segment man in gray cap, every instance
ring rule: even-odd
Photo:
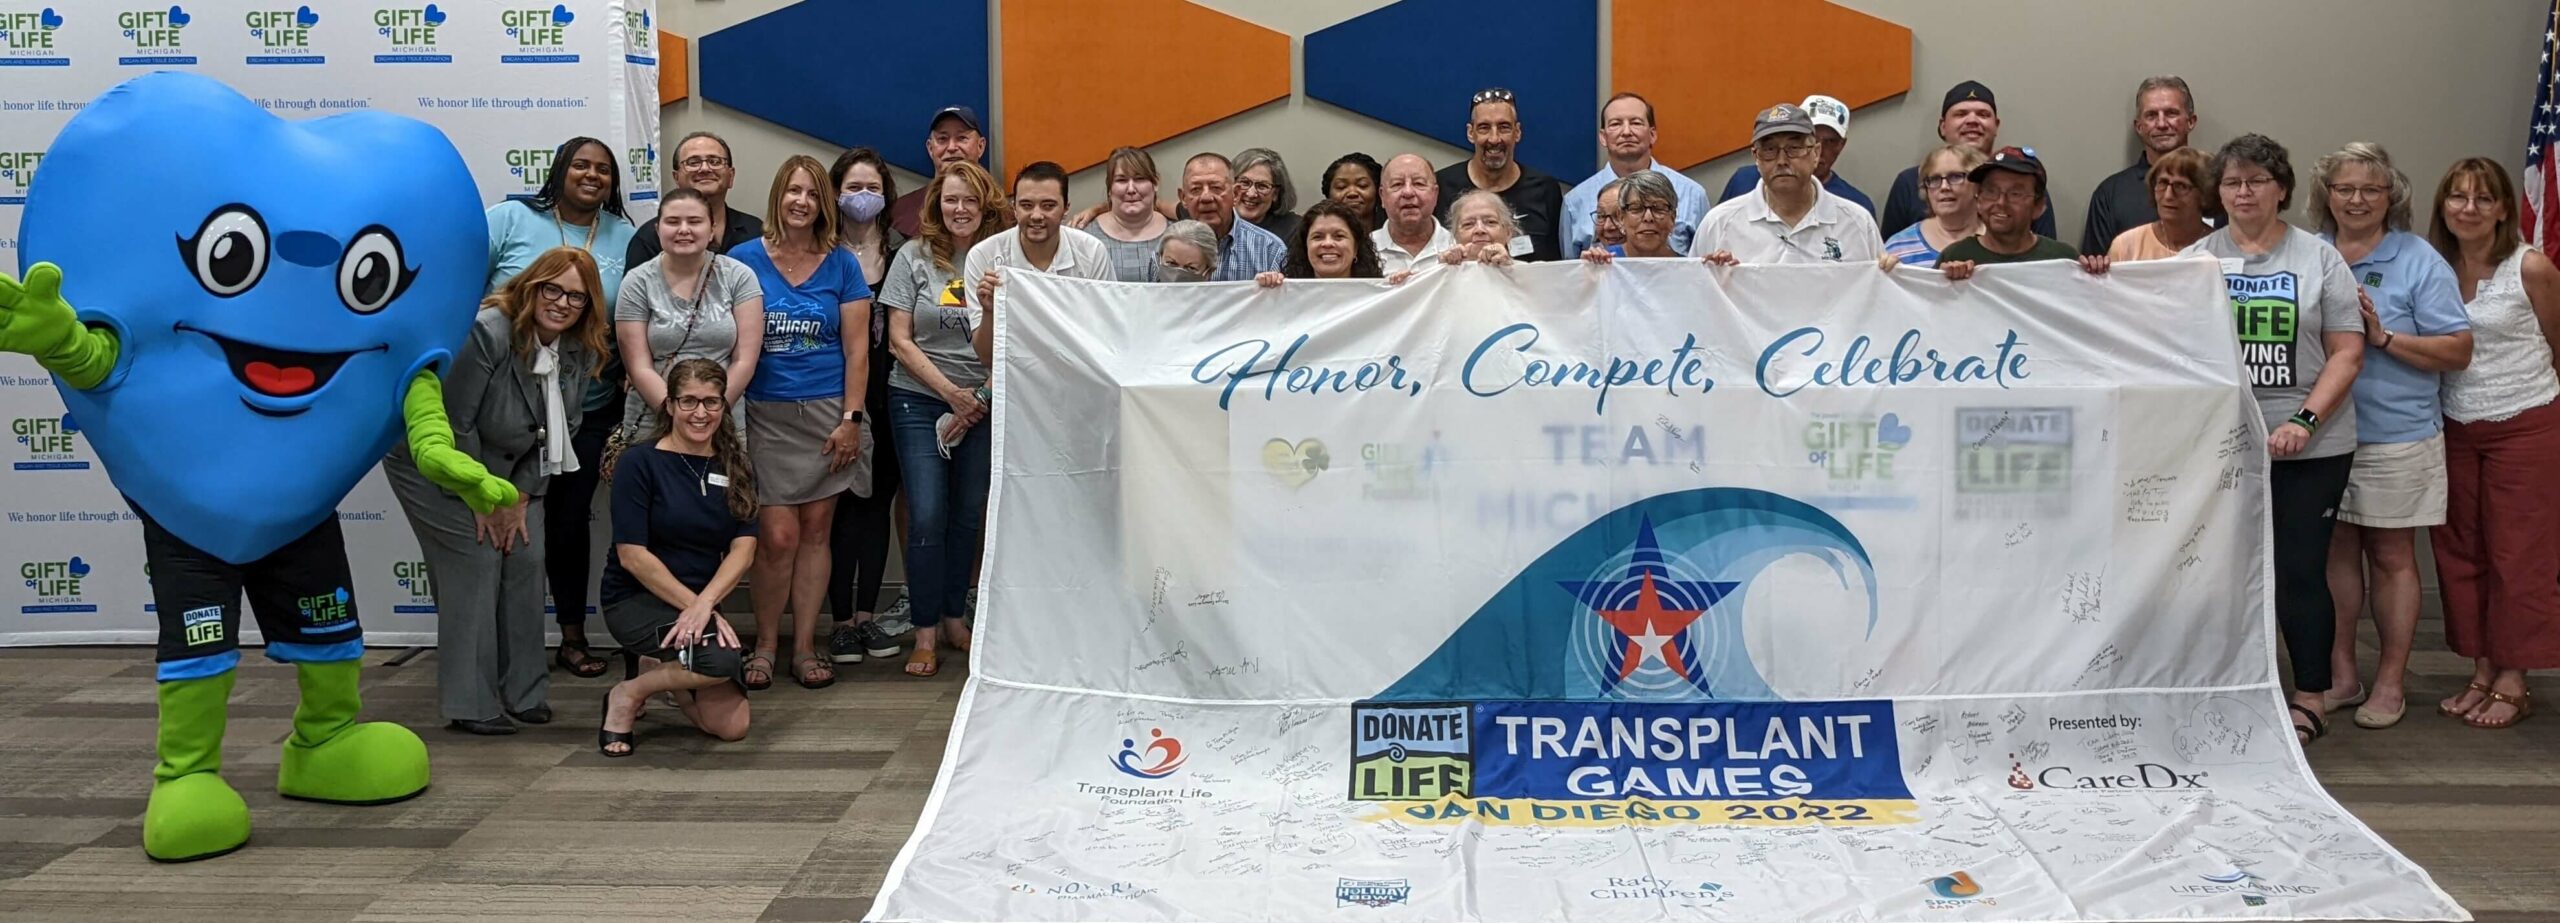
[[[978,161],[986,152],[987,140],[981,130],[979,119],[970,107],[954,105],[939,109],[930,122],[926,145],[929,158],[938,172],[942,164],[958,161]],[[929,193],[937,192],[930,189],[932,176],[928,174],[926,183],[898,198],[891,206],[892,227],[911,238],[917,234],[921,210]]]
[[[1812,117],[1800,106],[1782,102],[1757,114],[1752,137],[1752,154],[1761,176],[1756,189],[1719,204],[1700,222],[1690,253],[1716,263],[1792,263],[1876,261],[1883,248],[1873,217],[1863,208],[1825,190],[1815,177],[1821,154]]]

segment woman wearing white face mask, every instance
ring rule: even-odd
[[[1112,151],[1107,162],[1109,210],[1083,229],[1103,242],[1110,256],[1113,278],[1126,282],[1151,282],[1156,276],[1158,242],[1164,235],[1170,221],[1156,209],[1159,175],[1151,156],[1139,148],[1123,147]]]
[[[864,657],[894,657],[901,648],[875,623],[883,577],[902,480],[892,426],[887,426],[889,377],[896,360],[889,350],[885,323],[888,309],[875,299],[870,316],[871,347],[865,400],[873,441],[866,450],[872,478],[870,495],[841,494],[832,526],[833,577],[828,585],[828,606],[835,626],[828,643],[830,657],[837,663],[860,663]],[[831,184],[837,189],[842,244],[855,252],[868,285],[877,292],[898,268],[891,265],[908,238],[894,229],[886,205],[899,197],[896,182],[881,156],[869,147],[856,147],[843,152],[830,169]]]

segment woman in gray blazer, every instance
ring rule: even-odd
[[[573,247],[548,250],[486,300],[446,377],[445,404],[457,448],[516,486],[521,502],[480,516],[457,496],[430,482],[416,467],[406,445],[396,445],[383,467],[419,541],[437,605],[440,709],[455,728],[478,734],[514,734],[517,722],[548,723],[544,600],[545,566],[541,498],[550,475],[577,471],[579,464],[571,444],[588,378],[598,373],[608,326],[598,303],[604,291],[593,258]]]

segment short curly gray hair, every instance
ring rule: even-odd
[[[2315,162],[2315,181],[2320,186],[2309,201],[2307,212],[2311,231],[2318,233],[2335,233],[2337,225],[2328,205],[2328,186],[2343,167],[2353,164],[2369,165],[2385,177],[2389,185],[2385,225],[2390,230],[2408,231],[2412,221],[2411,180],[2393,165],[2388,154],[2379,144],[2355,141]]]
[[[1185,219],[1171,223],[1158,241],[1158,254],[1160,258],[1163,245],[1168,242],[1178,241],[1190,244],[1203,254],[1206,275],[1215,276],[1219,263],[1219,248],[1216,234],[1209,226],[1197,220]]]
[[[1453,203],[1448,212],[1448,222],[1454,232],[1466,208],[1472,204],[1483,204],[1491,210],[1502,229],[1505,239],[1518,235],[1518,228],[1510,207],[1498,194],[1479,188],[1464,193]]]

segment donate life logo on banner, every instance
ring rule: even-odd
[[[385,49],[375,54],[372,61],[377,64],[451,64],[453,56],[439,45],[439,29],[448,22],[448,13],[436,4],[431,3],[421,7],[388,7],[375,10],[372,20],[377,38],[384,43]]]
[[[116,13],[116,23],[122,38],[131,43],[132,53],[120,56],[117,63],[128,66],[196,65],[199,60],[183,48],[185,31],[194,18],[182,6],[173,4],[164,8],[128,9]]]
[[[501,55],[499,61],[503,64],[574,64],[580,62],[580,55],[568,49],[570,27],[577,17],[565,4],[556,4],[551,8],[508,9],[501,12],[499,18],[512,51]]]
[[[53,6],[32,12],[0,12],[0,67],[15,66],[69,66],[70,58],[58,52],[57,34],[67,21]]]
[[[326,63],[326,56],[313,49],[313,31],[322,19],[309,4],[290,9],[252,10],[245,17],[249,34],[260,48],[246,57],[247,65],[318,65]]]

